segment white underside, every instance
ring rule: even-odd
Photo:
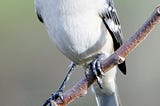
[[[102,22],[102,20],[99,15],[100,15],[100,11],[102,11],[106,0],[56,0],[38,0],[35,3],[40,5],[36,8],[43,8],[43,11],[41,11],[42,16],[45,23],[45,26],[50,37],[60,51],[70,59],[74,62],[78,64],[82,64],[90,60],[91,57],[96,54],[101,52],[112,53],[113,51],[113,44],[112,39]],[[105,46],[105,51],[101,49]]]

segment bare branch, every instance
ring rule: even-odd
[[[147,36],[151,31],[160,21],[160,6],[158,6],[154,11],[151,16],[139,29],[131,38],[127,41],[116,51],[108,58],[101,63],[101,66],[104,72],[106,72],[108,71],[116,65],[122,63],[131,51],[137,47]],[[87,73],[87,77],[85,76],[70,89],[63,94],[64,99],[63,103],[61,100],[57,100],[55,101],[57,105],[55,106],[65,106],[73,101],[78,98],[86,94],[88,89],[91,85],[96,79],[93,74],[92,72],[93,71],[88,69]]]

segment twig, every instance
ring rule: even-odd
[[[131,38],[127,41],[116,51],[108,58],[101,63],[101,66],[104,72],[106,72],[108,71],[116,65],[122,63],[131,51],[137,47],[147,36],[151,31],[160,21],[160,6],[158,6],[154,11],[151,16],[139,29]],[[54,101],[55,104],[56,102],[56,106],[65,106],[73,101],[78,98],[85,95],[86,94],[88,89],[91,85],[96,79],[93,74],[92,72],[93,71],[88,69],[87,73],[87,77],[85,76],[70,89],[63,94],[64,99],[62,103],[62,101],[58,99],[59,100]]]

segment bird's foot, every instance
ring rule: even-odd
[[[44,102],[43,106],[49,106],[47,105],[52,106],[52,101],[57,101],[55,100],[60,99],[63,103],[63,90],[60,89],[55,92],[56,93],[51,94],[51,97],[47,99],[45,103]]]
[[[102,70],[100,63],[102,60],[104,56],[104,54],[98,54],[95,58],[89,65],[89,66],[91,69],[92,71],[93,69],[93,72],[97,79],[97,82],[100,88],[102,88],[102,77],[98,76],[100,75],[104,76],[105,74]]]
[[[63,90],[60,89],[51,95],[53,101],[54,100],[61,99],[59,100],[63,101]]]

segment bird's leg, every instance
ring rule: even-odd
[[[51,97],[47,100],[46,101],[43,106],[47,106],[49,103],[51,106],[51,101],[53,100],[57,100],[58,98],[62,100],[63,102],[63,95],[62,94],[64,90],[66,84],[70,78],[72,71],[76,66],[76,64],[72,62],[69,67],[68,71],[64,79],[59,88],[56,92],[51,95]]]
[[[63,92],[66,84],[69,80],[72,73],[72,69],[73,71],[76,66],[76,64],[72,62],[69,67],[68,71],[62,83],[61,84],[61,85],[58,90],[57,90],[55,94],[56,94],[55,96],[55,98],[58,92],[58,95],[60,95],[60,97]],[[56,100],[58,98],[53,99]],[[62,98],[61,97],[61,99],[62,99]]]
[[[93,70],[93,72],[97,79],[97,82],[100,88],[102,88],[102,77],[99,77],[100,73],[103,77],[104,75],[104,73],[101,68],[100,63],[102,60],[104,56],[104,54],[98,54],[95,58],[89,65],[92,70]]]

